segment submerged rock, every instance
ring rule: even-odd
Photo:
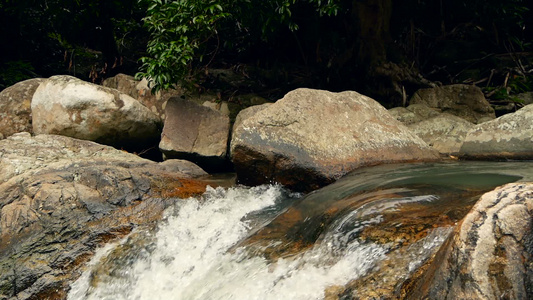
[[[390,162],[436,160],[439,155],[425,143],[389,114],[386,109],[372,99],[355,92],[334,93],[325,91],[306,89],[298,89],[289,93],[282,99],[242,121],[239,126],[235,126],[231,146],[231,157],[237,173],[239,182],[250,185],[277,182],[296,190],[309,191],[332,182],[354,169],[364,166]]]
[[[477,125],[469,131],[460,150],[460,154],[466,158],[483,159],[533,159],[533,103],[521,109],[514,113],[502,116],[492,121]]]
[[[31,137],[29,133],[17,134],[0,141],[0,205],[0,299],[64,299],[68,291],[70,282],[77,278],[83,265],[92,255],[97,247],[124,236],[137,227],[153,223],[160,217],[162,211],[180,198],[204,193],[206,183],[186,174],[201,175],[201,171],[187,163],[181,164],[177,161],[160,164],[140,158],[134,155],[92,142],[62,136],[42,135]]]
[[[533,183],[521,182],[508,184],[483,195],[478,202],[460,224],[455,233],[439,251],[433,261],[422,275],[407,287],[402,298],[409,299],[533,299],[533,272],[531,267],[533,263]]]
[[[445,86],[417,90],[410,100],[410,104],[416,104],[423,103],[430,107],[439,109],[440,111],[455,115],[473,123],[478,124],[495,118],[495,113],[489,102],[485,98],[483,92],[478,87],[471,85],[456,84]]]
[[[36,134],[58,134],[114,146],[118,148],[124,148],[137,151],[147,149],[158,141],[160,134],[160,118],[147,108],[131,97],[116,90],[89,83],[70,76],[52,76],[42,83],[34,93],[31,106],[33,117],[33,129]]]
[[[45,79],[37,78],[23,81],[5,89],[0,94],[0,136],[6,137],[19,132],[32,132],[31,101],[35,91],[44,80]]]

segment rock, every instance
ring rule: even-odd
[[[469,130],[475,126],[474,124],[456,116],[444,113],[437,116],[408,126],[408,128],[428,144],[438,151],[443,154],[457,154],[462,146],[465,137]]]
[[[39,78],[22,81],[0,92],[0,136],[7,137],[15,133],[22,132],[32,132],[31,103],[32,98],[35,91],[44,80],[44,79]]]
[[[524,92],[526,93],[521,93],[516,95],[516,97],[522,101],[524,105],[526,105],[533,104],[533,92]]]
[[[147,149],[159,139],[160,131],[160,120],[154,113],[129,96],[112,89],[85,82],[70,76],[53,76],[41,84],[34,94],[31,107],[33,116],[33,129],[35,133],[56,134],[89,140],[119,148],[124,148],[136,151]]]
[[[139,82],[132,76],[120,73],[112,77],[105,79],[102,83],[103,86],[115,89],[125,94],[126,94],[135,99],[137,99],[139,95],[139,91],[136,87]]]
[[[228,103],[228,108],[229,112],[230,120],[235,120],[238,114],[244,109],[249,107],[261,105],[263,104],[270,103],[268,100],[256,94],[246,94],[242,95],[236,95],[234,99]]]
[[[236,117],[233,128],[235,128],[239,127],[242,122],[252,116],[256,114],[256,113],[265,109],[270,105],[273,103],[266,103],[264,104],[251,106],[240,111]],[[233,132],[235,131],[234,129]]]
[[[473,123],[478,124],[495,118],[495,113],[489,102],[485,98],[483,93],[477,86],[458,84],[446,86],[438,87],[417,90],[410,100],[410,104],[416,104],[423,103],[430,107],[439,109],[441,111],[461,117]]]
[[[258,112],[245,120],[235,128],[231,145],[231,157],[236,169],[239,182],[249,185],[277,182],[295,190],[309,191],[332,182],[350,171],[363,166],[404,161],[421,161],[438,159],[438,154],[425,143],[389,114],[386,109],[373,100],[355,92],[334,93],[308,89],[298,89],[289,93],[282,99]]]
[[[228,103],[227,101],[215,102],[209,101],[205,101],[202,105],[206,107],[208,107],[216,111],[220,112],[220,113],[229,117],[230,112],[228,107]]]
[[[209,172],[223,170],[227,168],[227,150],[230,126],[229,118],[216,111],[188,100],[177,97],[171,97],[166,107],[166,118],[159,148],[164,154],[166,158],[174,158],[190,160]]]
[[[180,173],[185,174],[192,177],[200,177],[209,175],[204,170],[195,164],[189,161],[185,160],[170,159],[159,163],[160,168],[165,171],[173,173]]]
[[[417,123],[430,118],[438,116],[441,113],[435,109],[431,108],[424,104],[412,104],[405,108],[403,107],[397,107],[389,109],[389,113],[399,121],[406,125]]]
[[[91,142],[62,136],[42,135],[31,137],[29,133],[14,135],[0,142],[0,169],[7,170],[0,179],[0,299],[65,299],[69,284],[81,274],[82,268],[97,248],[124,236],[138,226],[149,226],[159,219],[163,210],[173,204],[179,198],[197,195],[204,192],[206,184],[178,171],[191,168],[190,162],[181,166],[177,161],[159,164],[116,149]]]
[[[405,299],[533,299],[533,271],[531,267],[533,263],[533,183],[523,183],[511,183],[483,195],[479,201],[461,223],[454,236],[440,249],[432,263],[427,270],[406,294]]]
[[[462,156],[466,158],[483,159],[533,159],[533,105],[528,105],[514,113],[502,116],[497,119],[476,126],[469,131],[460,150]]]
[[[104,86],[119,90],[119,91],[132,97],[148,108],[162,120],[165,120],[165,109],[168,99],[173,96],[179,96],[183,95],[183,91],[179,88],[160,91],[154,94],[152,93],[147,80],[143,79],[140,81],[136,80],[133,76],[122,74],[118,74],[115,76],[104,80],[103,85]]]

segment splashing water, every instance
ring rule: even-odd
[[[365,290],[375,290],[374,281],[381,286],[390,281],[389,289],[395,289],[398,277],[405,279],[436,251],[452,231],[454,222],[461,219],[480,194],[494,186],[532,176],[530,167],[521,165],[502,175],[499,166],[471,164],[438,164],[434,165],[388,166],[358,171],[338,182],[299,199],[299,195],[290,194],[277,184],[255,187],[209,188],[201,198],[180,200],[174,207],[168,209],[156,230],[138,229],[120,242],[107,246],[95,255],[80,278],[72,284],[68,300],[93,299],[134,300],[155,299],[251,299],[324,299],[328,291],[347,291],[354,295],[371,295]],[[290,249],[286,252],[276,253],[273,249]],[[419,219],[428,219],[430,223],[418,223]],[[364,287],[356,282],[371,283]],[[376,280],[367,280],[369,276]]]
[[[89,282],[92,276],[89,269],[72,287],[68,299],[281,299],[320,299],[324,297],[324,290],[331,285],[341,285],[366,272],[384,254],[384,250],[374,245],[360,245],[355,242],[342,250],[332,248],[333,243],[324,242],[308,251],[293,257],[271,261],[262,257],[250,257],[244,246],[228,252],[231,247],[250,233],[254,228],[253,223],[261,223],[260,219],[279,211],[283,208],[283,190],[278,186],[263,186],[254,188],[208,189],[202,200],[188,199],[174,209],[170,209],[154,237],[154,241],[149,254],[139,255],[131,266],[121,269],[121,275],[93,286]],[[105,253],[94,257],[92,264],[110,252],[109,247],[105,247]],[[253,221],[246,217],[255,212]]]

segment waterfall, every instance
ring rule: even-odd
[[[481,194],[501,184],[531,177],[531,167],[519,165],[504,173],[498,164],[462,164],[405,165],[376,167],[356,172],[329,186],[304,196],[289,192],[279,185],[266,185],[255,187],[208,188],[202,197],[176,200],[176,204],[165,211],[163,218],[155,228],[139,228],[120,241],[100,249],[86,266],[86,270],[71,287],[68,300],[97,299],[129,300],[168,299],[188,300],[223,299],[323,299],[334,294],[334,298],[340,295],[368,297],[378,288],[394,296],[403,282],[436,252],[453,230],[454,225],[465,215]]]
[[[374,263],[384,255],[384,249],[376,245],[359,245],[356,241],[343,249],[334,249],[334,241],[324,241],[310,250],[295,256],[272,261],[260,256],[250,256],[245,246],[228,251],[232,246],[252,232],[254,228],[265,221],[260,219],[271,217],[282,209],[284,201],[291,201],[284,194],[280,186],[271,185],[252,188],[241,187],[209,189],[200,200],[191,198],[168,210],[164,220],[153,237],[152,245],[142,251],[128,267],[118,266],[120,275],[107,281],[100,282],[95,286],[91,286],[91,268],[112,251],[109,249],[121,243],[105,247],[93,259],[88,269],[72,287],[68,299],[278,299],[320,299],[324,297],[324,291],[328,286],[345,284],[351,279],[365,273]]]

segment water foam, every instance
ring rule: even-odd
[[[131,267],[125,267],[122,273],[122,277],[99,283],[95,288],[86,283],[90,275],[84,274],[73,286],[68,299],[224,299],[323,299],[326,287],[334,285],[344,285],[350,280],[363,274],[373,266],[376,261],[381,259],[386,251],[374,245],[360,245],[355,242],[342,249],[337,249],[331,241],[325,240],[311,249],[294,257],[279,259],[274,262],[258,256],[251,257],[244,247],[234,249],[230,248],[248,235],[252,229],[252,221],[245,218],[253,212],[278,205],[282,194],[282,189],[278,186],[263,186],[252,188],[241,187],[226,189],[208,189],[202,200],[186,199],[175,211],[169,210],[154,238],[155,242],[149,255],[140,255]]]

